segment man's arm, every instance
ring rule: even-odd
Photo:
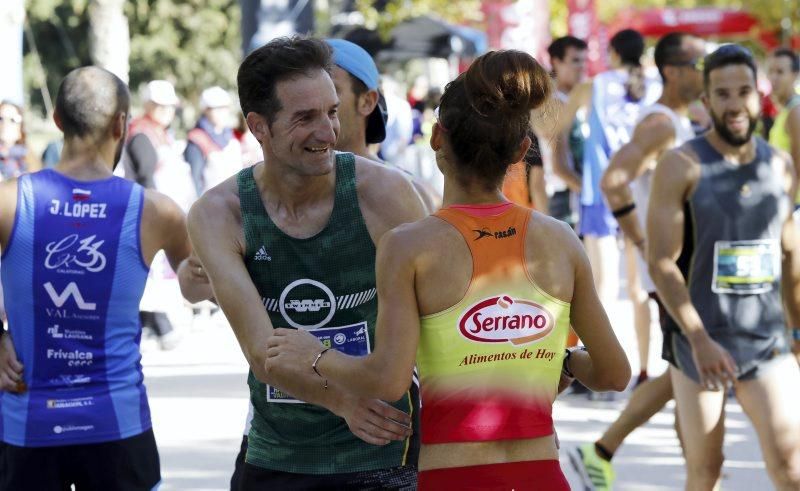
[[[0,320],[0,391],[21,391],[24,387],[22,378],[23,367],[19,362],[10,332],[8,333]],[[0,183],[0,251],[6,252],[14,225],[16,213],[17,191],[18,179],[11,179]]]
[[[569,189],[575,193],[581,193],[582,181],[581,177],[569,164],[569,157],[568,128],[567,132],[563,132],[555,138],[552,147],[552,157],[553,173],[558,177],[563,180]]]
[[[677,151],[668,151],[658,162],[652,183],[647,223],[647,253],[649,272],[656,286],[659,297],[670,315],[678,324],[692,346],[693,356],[703,386],[707,388],[718,388],[735,378],[735,364],[729,354],[709,336],[696,309],[691,302],[686,280],[676,262],[682,250],[685,217],[684,204],[699,177],[699,166],[686,155]]]
[[[416,236],[402,227],[385,233],[378,248],[376,273],[379,304],[374,352],[365,357],[350,356],[330,350],[317,359],[323,348],[320,342],[307,332],[280,328],[268,342],[267,365],[270,371],[288,368],[313,373],[312,365],[316,367],[320,377],[328,379],[363,397],[377,398],[389,401],[395,401],[403,397],[411,383],[419,336],[419,315],[414,284],[415,272],[414,263]]]
[[[153,217],[151,229],[144,231],[142,240],[145,259],[149,262],[157,251],[163,249],[172,269],[177,272],[181,293],[187,300],[193,303],[212,298],[213,294],[210,285],[195,265],[193,269],[190,259],[192,251],[187,231],[185,215],[178,205],[170,198],[156,191],[145,189],[145,216]]]
[[[196,190],[198,196],[202,195],[204,186],[204,171],[206,163],[205,157],[199,146],[192,141],[188,141],[184,153],[184,159],[190,166],[192,177]]]
[[[25,385],[22,378],[23,372],[23,366],[18,360],[12,338],[10,333],[0,328],[0,392],[4,391],[20,393],[25,391]]]
[[[794,339],[800,329],[800,230],[794,213],[790,213],[783,225],[781,237],[782,255],[782,266],[781,287],[787,320],[787,324]],[[785,179],[787,195],[790,202],[790,210],[794,208],[794,197],[797,191],[797,177],[792,160],[788,155],[783,154],[775,157],[780,161],[780,165],[788,179]],[[793,351],[800,356],[800,341],[795,340],[793,344]]]
[[[575,352],[571,355],[568,368],[582,384],[595,391],[615,390],[620,391],[624,390],[630,379],[631,369],[626,355],[614,333],[609,320],[595,289],[591,268],[588,258],[577,236],[564,223],[563,239],[559,242],[574,258],[574,285],[570,311],[570,323],[587,348],[587,352]]]
[[[158,160],[156,149],[145,134],[136,134],[127,145],[127,151],[131,169],[134,173],[133,180],[146,188],[155,188],[153,177]]]
[[[356,171],[359,205],[371,238],[375,244],[379,244],[384,233],[402,224],[416,221],[426,217],[428,213],[422,199],[415,189],[406,175],[398,169],[378,164],[362,157],[356,156]]]
[[[562,108],[561,112],[558,117],[558,123],[556,129],[556,133],[563,133],[569,130],[580,109],[588,107],[592,101],[593,80],[588,80],[575,86],[570,93],[568,99]]]
[[[544,168],[541,166],[531,166],[528,175],[528,186],[531,202],[535,210],[545,214],[549,214],[549,199],[547,195],[545,178],[544,173]]]
[[[647,117],[638,124],[630,141],[624,145],[612,156],[611,161],[601,180],[601,188],[612,211],[630,209],[626,213],[616,218],[624,234],[641,250],[644,244],[645,236],[639,221],[638,215],[630,206],[635,205],[630,187],[631,183],[646,171],[648,164],[652,162],[664,151],[672,146],[675,136],[675,130],[671,121],[667,115],[657,113]],[[645,206],[644,202],[638,205]]]
[[[787,116],[786,123],[786,130],[790,140],[790,156],[793,163],[794,173],[796,176],[800,176],[800,105],[796,105]],[[796,196],[793,193],[792,197],[793,203]]]
[[[234,193],[231,188],[236,182],[229,180],[221,189],[209,191],[193,205],[189,213],[188,226],[192,244],[210,280],[214,295],[230,324],[253,373],[259,381],[286,389],[296,398],[328,408],[335,412],[341,401],[334,390],[326,390],[323,383],[314,373],[303,376],[294,377],[279,373],[266,374],[265,365],[267,340],[273,335],[274,329],[257,290],[250,277],[243,260],[244,242],[240,219],[235,216],[225,192]]]
[[[373,241],[378,244],[376,260],[376,286],[380,298],[392,299],[388,302],[379,301],[376,335],[375,354],[380,356],[371,362],[379,365],[363,371],[351,366],[349,374],[359,373],[358,377],[365,377],[366,387],[348,387],[358,394],[366,396],[375,386],[369,386],[369,378],[379,372],[387,375],[400,376],[400,381],[393,378],[391,385],[386,378],[379,381],[381,395],[371,395],[384,400],[395,401],[409,388],[415,356],[418,331],[419,318],[414,290],[413,239],[409,234],[391,230],[424,218],[427,214],[420,198],[403,174],[399,170],[375,164],[362,158],[357,158],[357,174],[360,206]],[[401,330],[409,336],[408,340],[400,342],[389,334],[384,335],[381,325],[385,321],[393,334]],[[349,384],[353,383],[350,376],[339,379]],[[400,364],[387,367],[380,364],[393,362]],[[331,358],[339,359],[338,353],[331,353]],[[387,194],[384,189],[393,189],[392,193]],[[405,343],[409,341],[414,341],[413,347]],[[406,362],[410,363],[408,370],[404,370]]]

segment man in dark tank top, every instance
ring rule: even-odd
[[[306,329],[331,348],[358,355],[368,354],[373,346],[377,304],[375,284],[375,244],[392,228],[424,217],[424,205],[410,182],[400,172],[352,154],[334,151],[340,129],[338,115],[340,100],[331,77],[332,63],[330,48],[323,40],[280,37],[248,55],[238,73],[239,96],[247,123],[262,148],[264,161],[244,170],[203,195],[190,212],[190,233],[219,303],[235,333],[251,369],[248,379],[253,416],[245,462],[238,480],[238,489],[414,489],[418,445],[411,437],[410,415],[419,408],[410,392],[397,402],[361,399],[323,380],[312,371],[283,376],[265,370],[266,342],[278,327]]]
[[[760,111],[753,54],[739,45],[726,45],[704,58],[704,102],[713,119],[713,130],[666,154],[658,163],[653,180],[647,224],[649,269],[659,295],[670,314],[664,329],[664,357],[669,363],[687,468],[686,489],[712,489],[719,485],[723,456],[725,397],[730,385],[756,430],[769,475],[776,489],[800,489],[800,375],[800,367],[790,351],[799,331],[787,327],[800,325],[800,245],[791,211],[797,182],[791,158],[753,134]]]

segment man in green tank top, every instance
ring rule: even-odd
[[[377,400],[361,400],[331,384],[324,384],[311,369],[282,379],[264,369],[266,341],[276,327],[307,329],[333,348],[352,354],[367,354],[372,348],[377,307],[374,272],[375,245],[387,230],[425,216],[422,202],[407,179],[398,171],[334,149],[339,131],[338,111],[339,101],[332,81],[330,49],[322,40],[280,37],[250,54],[240,66],[238,80],[240,101],[250,129],[261,144],[265,161],[245,170],[205,194],[192,209],[189,220],[190,234],[219,301],[252,368],[248,380],[254,412],[240,489],[411,489],[415,484],[416,443],[410,437],[410,415],[419,408],[410,393],[391,405]],[[273,385],[290,388],[291,395],[276,389]]]

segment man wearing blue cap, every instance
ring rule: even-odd
[[[240,66],[237,79],[240,102],[250,130],[261,144],[264,161],[246,169],[205,193],[190,210],[189,233],[222,309],[228,319],[251,369],[248,379],[252,417],[243,463],[239,463],[231,486],[235,489],[348,489],[415,489],[418,445],[412,423],[420,404],[412,391],[395,403],[361,399],[318,377],[312,370],[290,376],[265,371],[266,343],[276,326],[306,329],[334,348],[351,354],[368,354],[372,349],[377,312],[375,280],[375,245],[389,229],[424,217],[424,205],[404,174],[351,153],[334,151],[340,131],[338,113],[341,106],[330,74],[333,69],[330,47],[322,40],[301,38],[278,38],[251,53]]]
[[[338,115],[341,129],[335,146],[336,150],[348,152],[382,163],[380,158],[371,151],[368,145],[382,143],[386,136],[387,109],[385,100],[379,89],[379,73],[371,56],[361,47],[349,41],[340,39],[328,39],[327,43],[332,48],[334,65],[331,75],[340,101]],[[411,177],[412,183],[425,204],[427,212],[433,212],[439,199],[418,179]]]

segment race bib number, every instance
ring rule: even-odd
[[[752,241],[719,241],[715,242],[712,287],[712,291],[716,293],[737,294],[757,294],[771,291],[775,282],[780,278],[780,250],[777,240],[754,240]]]
[[[366,321],[356,324],[340,327],[319,328],[307,331],[320,340],[325,346],[352,356],[364,356],[370,353],[370,349],[369,334]],[[267,401],[273,403],[302,403],[304,402],[296,399],[277,388],[267,385],[266,390]]]

